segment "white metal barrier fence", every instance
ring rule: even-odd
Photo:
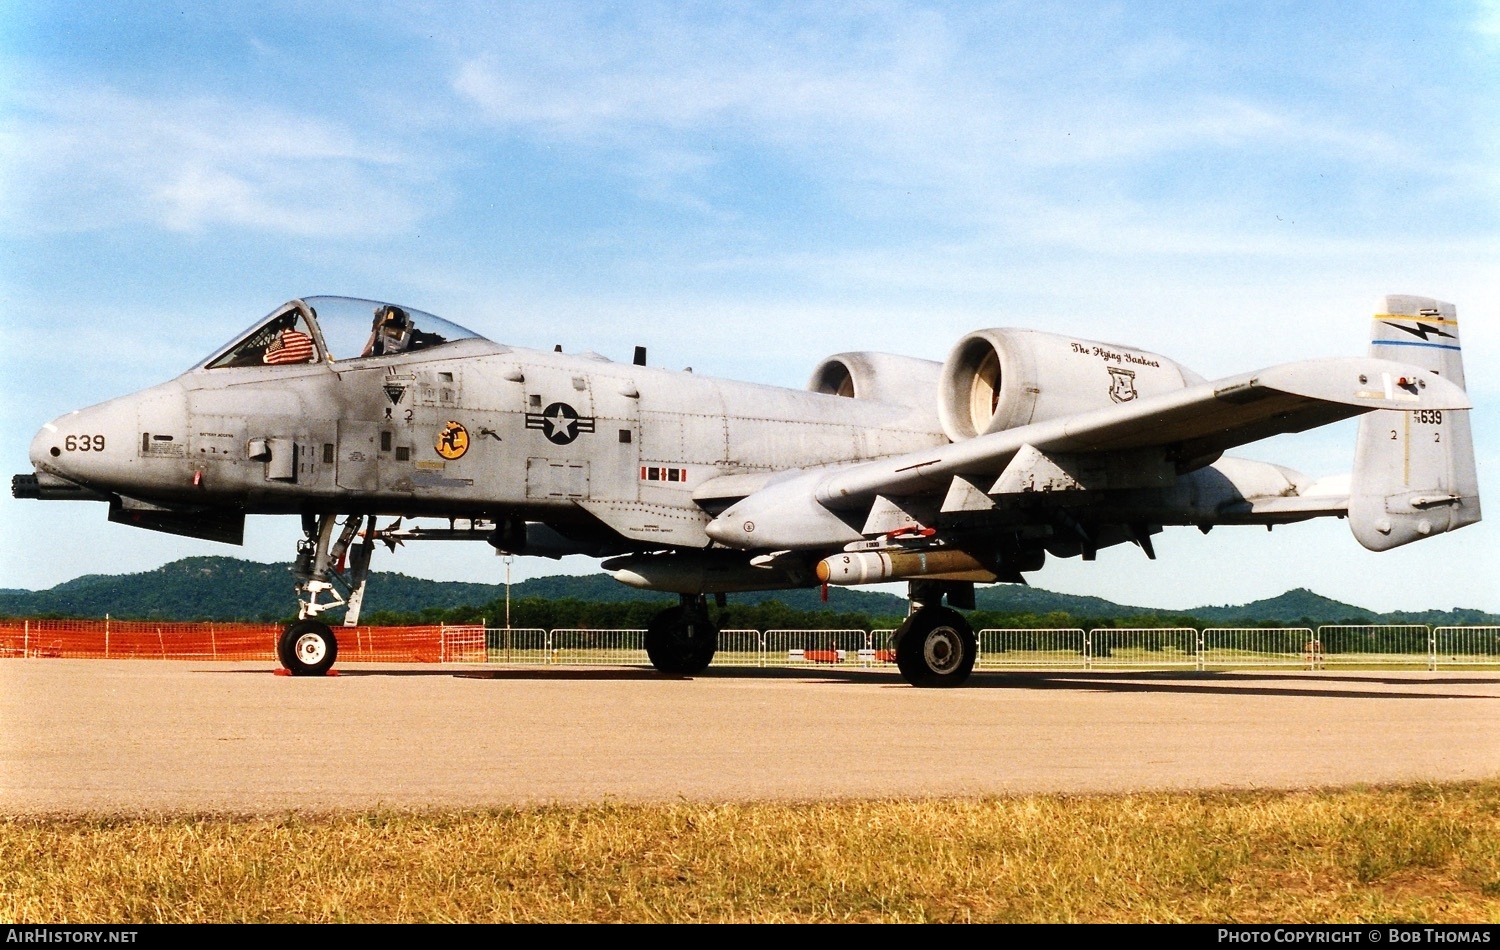
[[[1201,669],[1200,634],[1195,628],[1097,628],[1089,632],[1087,643],[1088,661],[1090,668],[1182,668]]]
[[[757,667],[766,665],[764,637],[761,631],[750,629],[727,629],[719,631],[718,646],[712,664],[718,666]]]
[[[1321,666],[1407,666],[1420,665],[1428,669],[1436,669],[1432,631],[1425,625],[1323,625],[1318,628],[1316,641],[1321,655]]]
[[[1238,667],[1274,668],[1278,667],[1317,668],[1320,664],[1318,645],[1312,629],[1306,627],[1262,628],[1208,628],[1203,631],[1202,664],[1204,668]]]
[[[1328,625],[1317,627],[1253,628],[1092,628],[989,628],[978,631],[977,669],[1164,669],[1398,667],[1434,670],[1443,667],[1500,666],[1500,626]],[[445,661],[523,664],[648,664],[644,629],[593,629],[444,627],[442,656]],[[892,630],[720,630],[714,666],[805,667],[832,665],[875,667],[894,665]]]
[[[1500,626],[1472,626],[1468,627],[1444,626],[1433,630],[1434,666],[1447,665],[1463,666],[1500,664]]]
[[[785,665],[793,667],[866,663],[873,662],[874,651],[870,632],[862,630],[773,629],[765,632],[765,652],[767,664]]]
[[[978,631],[979,653],[976,669],[1078,669],[1086,666],[1088,634],[1081,628],[989,628]]]
[[[486,631],[487,657],[489,662],[517,664],[540,664],[552,662],[548,630],[537,628],[491,628]]]

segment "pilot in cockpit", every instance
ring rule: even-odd
[[[361,355],[366,356],[390,355],[400,353],[406,349],[411,338],[412,328],[410,317],[402,308],[391,305],[381,305],[375,309],[371,335]]]
[[[361,356],[366,357],[398,354],[444,343],[448,340],[439,333],[425,331],[415,326],[410,314],[400,307],[388,304],[381,304],[375,308],[372,330]]]

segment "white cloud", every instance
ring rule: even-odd
[[[1168,33],[1085,36],[1073,45],[1055,37],[1035,48],[1035,38],[940,15],[890,5],[832,16],[740,15],[705,22],[652,9],[623,23],[507,21],[503,30],[473,29],[454,68],[453,90],[485,122],[510,134],[568,146],[570,159],[590,155],[610,172],[634,179],[637,195],[712,217],[727,216],[715,187],[734,174],[733,153],[749,153],[790,182],[810,182],[858,218],[1022,240],[1097,254],[1100,244],[1174,254],[1282,252],[1302,239],[1348,246],[1347,229],[1421,194],[1458,203],[1476,192],[1494,199],[1494,172],[1474,149],[1456,149],[1418,129],[1384,127],[1385,116],[1276,77],[1274,60],[1251,83],[1223,77],[1224,64],[1198,62],[1229,54]],[[1287,212],[1330,196],[1349,205],[1344,213],[1306,221],[1293,241],[1269,211]],[[1192,183],[1213,191],[1211,209]]]
[[[406,228],[421,215],[412,158],[332,122],[265,107],[212,98],[149,99],[105,88],[36,86],[13,95],[0,142],[0,164],[9,179],[0,203],[0,220],[11,230],[86,231],[146,225],[172,231],[193,232],[222,225],[288,235],[352,237]]]
[[[1500,3],[1495,0],[1476,0],[1475,5],[1474,31],[1482,37],[1491,42],[1500,41]]]

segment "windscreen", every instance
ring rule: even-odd
[[[303,364],[317,361],[318,353],[311,330],[303,314],[297,309],[281,308],[280,312],[248,333],[238,342],[206,365],[209,369],[250,366]]]
[[[312,310],[332,359],[341,360],[390,355],[424,349],[464,339],[479,338],[473,332],[429,313],[404,306],[375,301],[341,297],[304,297],[304,303]]]

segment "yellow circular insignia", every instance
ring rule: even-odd
[[[467,452],[470,443],[468,431],[461,423],[454,421],[449,421],[438,436],[435,447],[439,455],[448,460],[456,460],[460,458]]]

